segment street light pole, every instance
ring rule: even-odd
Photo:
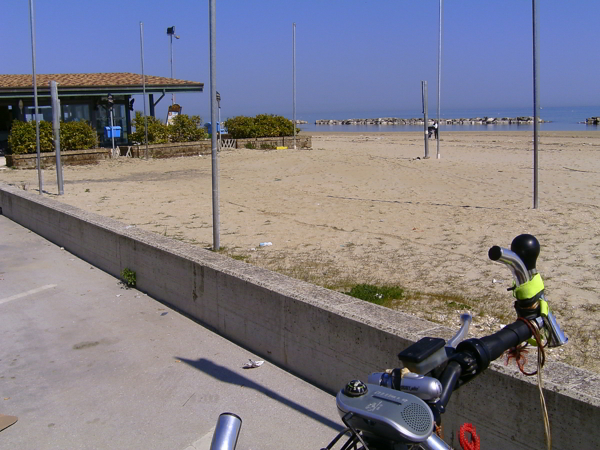
[[[293,132],[294,130],[293,137],[293,145],[294,151],[297,147],[296,138],[296,77],[296,24],[294,21],[293,26]]]
[[[177,38],[175,39],[180,39],[180,36],[176,35],[175,32],[175,26],[172,26],[167,28],[167,35],[169,35],[170,41],[170,61],[171,75],[171,79],[175,78],[174,77],[174,63],[173,42],[173,37]],[[175,93],[172,93],[172,106],[175,102]]]
[[[43,195],[43,178],[41,166],[40,143],[39,118],[38,117],[38,101],[37,88],[36,71],[35,28],[35,18],[33,1],[29,0],[30,14],[31,37],[32,49],[32,65],[33,79],[34,101],[34,112],[36,124],[36,138],[37,160],[37,165],[39,189],[39,194]]]
[[[439,30],[438,53],[438,73],[437,80],[438,84],[437,89],[437,131],[436,135],[437,139],[437,159],[440,159],[441,155],[440,154],[440,112],[441,90],[441,76],[442,54],[442,34],[443,12],[443,0],[439,0]]]
[[[219,202],[219,173],[217,139],[216,129],[218,104],[217,106],[216,75],[216,0],[209,0],[209,24],[210,46],[210,69],[211,123],[212,129],[211,129],[212,191],[213,223],[213,250],[217,252],[220,248],[220,225]]]
[[[538,53],[539,41],[539,36],[537,24],[539,11],[538,7],[537,0],[532,0],[533,39],[533,92],[534,114],[533,136],[534,150],[534,159],[533,163],[534,167],[533,205],[533,209],[539,208],[539,193],[538,189],[539,179],[539,158],[538,154],[539,136],[539,125],[538,121],[539,111],[539,85],[538,81],[539,69],[539,57]]]

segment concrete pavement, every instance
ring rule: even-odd
[[[79,259],[0,214],[0,414],[19,416],[19,422],[0,432],[0,449],[193,449],[208,448],[212,430],[220,413],[227,411],[240,415],[244,419],[238,449],[323,448],[341,428],[332,396],[268,363],[256,369],[243,369],[242,364],[255,355],[215,334],[186,317],[134,289],[126,289],[119,280]]]

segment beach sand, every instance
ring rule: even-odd
[[[343,291],[358,283],[402,285],[406,290],[406,299],[395,301],[391,306],[456,328],[460,310],[474,313],[473,335],[489,333],[514,320],[513,298],[506,290],[512,283],[509,269],[488,259],[488,249],[495,244],[506,248],[519,233],[535,234],[543,247],[537,265],[545,281],[547,298],[570,343],[549,353],[551,358],[600,373],[600,357],[598,353],[600,305],[600,205],[600,131],[541,133],[539,157],[539,209],[533,209],[533,157],[531,132],[484,132],[446,132],[441,137],[441,159],[436,159],[436,142],[430,140],[430,159],[424,159],[423,133],[313,133],[313,150],[225,150],[220,153],[220,244],[231,257]],[[204,247],[212,247],[211,157],[206,156],[145,161],[121,158],[94,165],[64,168],[65,196],[57,196],[56,172],[44,170],[45,190],[57,200],[163,235]],[[0,180],[31,191],[37,190],[36,170],[2,170]],[[259,247],[261,242],[271,242],[273,246]]]

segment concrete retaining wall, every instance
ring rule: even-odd
[[[95,164],[99,161],[111,158],[111,149],[101,148],[95,148],[97,149],[81,150],[61,151],[61,161],[63,165],[74,165]],[[31,169],[37,167],[37,154],[26,154],[16,155],[8,154],[6,157],[7,166],[20,169]],[[56,167],[56,152],[44,152],[40,154],[40,161],[42,168]]]
[[[194,142],[156,144],[148,145],[148,158],[166,158],[188,156],[209,155],[212,150],[211,140],[205,140]],[[61,160],[63,165],[95,164],[99,161],[111,158],[112,148],[97,148],[88,150],[61,151]],[[293,148],[293,137],[281,137],[277,138],[257,138],[236,140],[236,148],[244,148],[249,141],[256,149],[271,148],[282,146]],[[24,154],[22,155],[6,155],[6,166],[21,169],[32,169],[37,167],[37,154]],[[41,168],[56,167],[56,152],[45,152],[40,155]],[[297,136],[297,148],[312,148],[311,136]],[[136,145],[131,147],[131,156],[135,158],[140,157],[145,157],[146,145]],[[128,147],[120,145],[119,149],[122,156],[126,155]]]
[[[117,278],[125,267],[136,271],[138,288],[155,298],[173,306],[224,336],[288,370],[333,393],[353,377],[365,379],[369,372],[397,366],[396,354],[410,343],[424,336],[448,337],[453,333],[446,328],[278,274],[146,231],[128,228],[126,224],[72,207],[10,186],[0,185],[0,205],[3,214]],[[537,387],[533,382],[498,364],[454,394],[444,422],[446,440],[458,447],[455,433],[463,422],[473,422],[486,449],[545,449]],[[547,364],[544,371],[546,398],[551,420],[554,449],[596,449],[598,445],[598,425],[600,421],[600,376],[559,363]]]

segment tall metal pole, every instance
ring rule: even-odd
[[[37,85],[36,76],[36,60],[35,18],[33,0],[29,0],[30,18],[32,53],[32,70],[34,97],[34,111],[36,123],[36,138],[37,160],[37,164],[39,188],[39,194],[43,195],[43,178],[41,166],[40,143],[40,133],[39,128],[38,107]]]
[[[296,79],[296,23],[293,23],[293,148],[295,149],[297,148],[296,139]]]
[[[217,144],[217,130],[216,126],[217,120],[216,74],[216,0],[209,0],[209,9],[210,49],[210,76],[211,98],[211,120],[212,128],[211,132],[212,178],[212,196],[213,218],[213,250],[217,252],[220,248],[219,211],[219,174]]]
[[[115,154],[115,149],[114,130],[114,122],[113,109],[113,105],[110,105],[110,124],[111,130],[112,150],[112,155],[113,159],[116,155]]]
[[[439,28],[438,51],[438,56],[437,93],[438,98],[437,101],[437,159],[440,159],[441,155],[440,154],[440,114],[441,92],[441,77],[442,55],[442,35],[443,13],[443,0],[439,0]]]
[[[141,69],[142,73],[143,93],[144,122],[145,124],[145,159],[148,160],[148,133],[146,101],[146,91],[145,87],[146,85],[145,81],[144,68],[144,45],[143,28],[143,24],[144,23],[140,22],[140,30],[141,52]]]
[[[171,34],[169,35],[170,39],[170,59],[171,75],[171,79],[175,78],[174,77],[173,68],[173,34]],[[175,102],[175,95],[176,94],[172,93],[172,106]]]
[[[217,102],[218,108],[218,123],[217,127],[218,131],[218,148],[219,152],[222,147],[222,135],[221,112],[221,108],[220,104],[221,98],[220,94],[217,90],[216,95]]]
[[[421,81],[422,95],[422,100],[424,119],[424,131],[425,149],[425,153],[424,158],[427,159],[429,158],[429,147],[428,140],[429,142],[428,129],[428,92],[427,81]]]
[[[60,101],[58,97],[57,82],[53,80],[50,83],[51,99],[53,123],[53,127],[55,148],[56,170],[57,173],[58,195],[64,195],[63,175],[62,171],[60,147],[60,117],[61,113],[60,109]]]
[[[539,205],[538,190],[538,184],[539,180],[538,175],[538,157],[539,125],[538,123],[539,107],[538,103],[539,99],[539,88],[538,84],[539,64],[538,50],[539,42],[539,36],[537,24],[538,20],[538,9],[537,0],[532,0],[533,37],[533,92],[534,114],[533,140],[534,146],[534,159],[533,202],[533,208],[537,209]]]

